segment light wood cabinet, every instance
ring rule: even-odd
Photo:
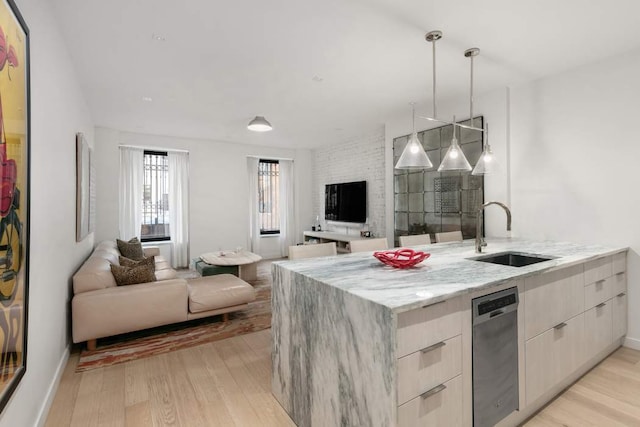
[[[611,301],[606,301],[590,309],[585,312],[585,330],[587,331],[586,344],[586,353],[588,359],[602,351],[613,342],[612,325],[612,305]]]
[[[434,426],[441,426],[456,427],[462,425],[462,376],[459,375],[454,378],[439,386],[432,389],[402,405],[398,409],[398,425],[401,427]]]
[[[584,294],[585,302],[584,309],[587,310],[612,298],[614,283],[614,277],[607,277],[606,279],[602,279],[586,285]]]
[[[561,381],[570,373],[579,367],[584,361],[584,345],[585,331],[583,313],[563,322],[527,341],[525,345],[526,369],[526,401],[529,405]]]
[[[625,272],[618,272],[611,278],[612,284],[612,291],[611,296],[613,297],[621,293],[626,292],[627,288],[627,281]]]
[[[424,392],[444,383],[454,377],[461,374],[462,366],[462,357],[461,334],[455,337],[438,343],[419,351],[398,359],[398,405],[403,404]]]
[[[560,270],[529,277],[525,279],[525,291],[526,295],[524,307],[525,311],[525,339],[529,339],[575,316],[584,311],[584,276],[582,264]]]
[[[439,425],[448,425],[457,426],[462,424],[462,346],[462,297],[449,300],[399,314],[397,325],[397,417],[399,426]]]
[[[612,335],[614,340],[621,338],[627,333],[627,297],[626,292],[622,292],[612,298],[611,302],[612,306]]]
[[[398,314],[397,333],[398,350],[397,352],[398,358],[420,350],[453,337],[461,333],[462,319],[460,310],[461,308],[461,298],[459,297],[440,302],[421,308]]]
[[[593,283],[607,278],[611,276],[613,272],[612,267],[613,256],[608,256],[591,261],[584,264],[584,276],[585,284]]]
[[[626,271],[626,259],[627,255],[626,251],[613,255],[612,260],[612,269],[613,274],[617,274]]]

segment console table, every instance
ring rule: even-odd
[[[350,253],[349,243],[352,241],[361,240],[365,240],[366,238],[355,235],[351,235],[336,233],[325,231],[304,231],[303,234],[305,243],[316,240],[320,243],[326,243],[335,242],[338,253]]]

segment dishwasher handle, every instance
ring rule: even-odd
[[[472,320],[473,326],[481,324],[490,320],[496,319],[501,316],[516,312],[519,302],[517,286],[476,298],[472,299]]]

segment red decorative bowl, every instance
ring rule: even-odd
[[[374,252],[372,255],[382,262],[395,268],[399,268],[403,269],[412,267],[428,258],[431,254],[420,251],[416,251],[404,248],[393,251],[382,251]]]

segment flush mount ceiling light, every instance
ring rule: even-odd
[[[262,116],[257,116],[252,120],[250,121],[247,127],[249,130],[257,132],[263,132],[270,131],[273,129],[270,123]]]
[[[432,168],[433,164],[430,160],[417,136],[415,129],[415,103],[411,102],[413,125],[412,133],[407,144],[404,149],[398,161],[395,166],[396,169],[425,169]]]

